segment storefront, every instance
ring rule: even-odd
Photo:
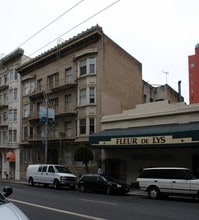
[[[90,147],[95,148],[102,149],[103,170],[107,174],[118,180],[126,182],[130,184],[135,182],[138,174],[141,169],[145,167],[167,166],[188,167],[199,177],[199,122],[192,122],[188,123],[184,123],[166,124],[150,126],[145,126],[125,128],[108,129],[90,136]]]

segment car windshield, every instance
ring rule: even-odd
[[[71,173],[69,169],[63,166],[55,166],[55,172],[58,173]]]

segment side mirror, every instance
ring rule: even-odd
[[[13,192],[13,189],[10,187],[4,187],[3,190],[5,198],[6,197],[10,196]]]

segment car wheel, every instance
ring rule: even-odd
[[[82,192],[86,192],[86,187],[84,185],[80,185],[79,188],[80,191]]]
[[[112,194],[112,190],[111,187],[107,187],[107,190],[106,191],[108,195],[111,195]]]
[[[59,189],[59,181],[56,179],[55,178],[53,185],[53,186],[55,189]]]
[[[158,199],[160,196],[160,192],[158,188],[154,186],[152,188],[151,186],[148,190],[148,194],[149,198],[154,199]]]
[[[33,187],[34,185],[34,181],[32,177],[30,177],[28,182],[29,186]]]

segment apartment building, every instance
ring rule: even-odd
[[[31,163],[56,163],[66,165],[77,174],[83,172],[83,165],[73,160],[73,153],[76,146],[81,143],[88,144],[90,134],[101,131],[101,118],[105,115],[120,113],[124,110],[131,109],[142,102],[142,67],[141,63],[125,51],[105,34],[100,26],[95,26],[89,29],[34,58],[18,68],[21,78],[22,99],[21,104],[22,111],[21,120],[21,178],[24,177],[27,165]],[[94,153],[95,160],[94,164],[89,164],[92,169],[96,168],[96,164],[101,158],[100,151],[95,150]]]
[[[199,103],[199,45],[198,43],[195,47],[195,54],[193,55],[188,56],[188,62],[189,80],[189,103],[191,104],[195,103]]]
[[[3,57],[0,61],[0,162],[1,178],[9,178],[20,179],[20,151],[19,147],[20,139],[20,115],[21,110],[20,105],[20,76],[16,70],[21,64],[28,60],[28,57],[24,55],[24,51],[20,48]]]

